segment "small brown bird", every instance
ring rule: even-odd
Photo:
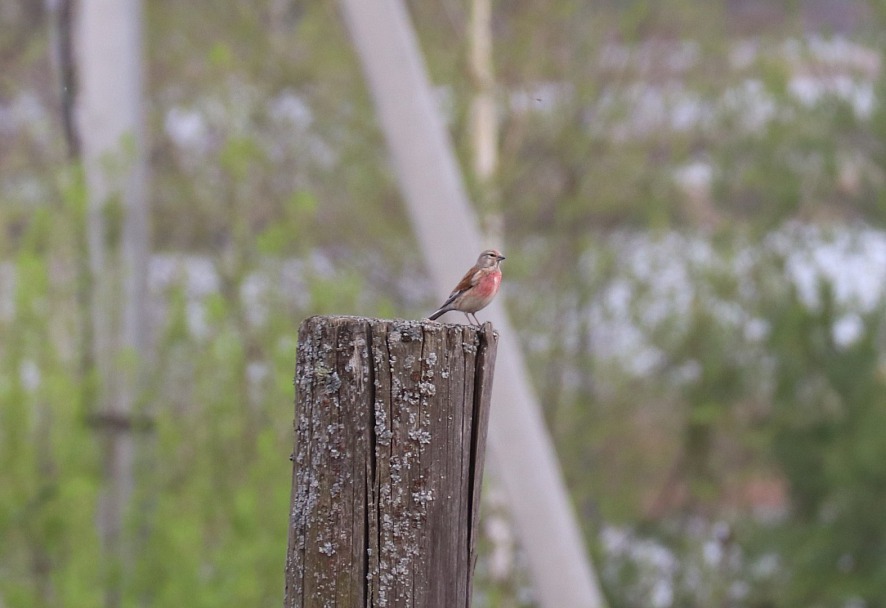
[[[493,300],[499,289],[502,276],[500,265],[501,261],[506,259],[497,249],[488,249],[481,253],[475,265],[469,270],[451,293],[448,298],[428,319],[435,320],[446,312],[453,311],[463,311],[470,321],[473,315],[473,323],[480,324],[474,313],[484,308]]]

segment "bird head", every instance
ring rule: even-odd
[[[502,260],[506,259],[497,249],[489,249],[482,252],[479,257],[477,263],[477,267],[495,267],[499,265]]]

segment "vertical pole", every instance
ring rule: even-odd
[[[350,317],[311,317],[300,327],[296,371],[295,445],[284,607],[366,606],[467,608],[470,604],[480,492],[497,337],[488,323],[483,328]]]
[[[79,0],[76,30],[78,88],[77,113],[80,142],[89,200],[87,235],[92,293],[92,343],[100,387],[95,419],[105,432],[106,483],[100,499],[98,525],[108,567],[106,605],[112,608],[121,605],[127,563],[131,558],[124,537],[124,520],[133,492],[133,471],[135,455],[131,418],[136,399],[140,359],[144,359],[147,344],[146,307],[148,248],[147,161],[144,153],[142,59],[141,0]]]

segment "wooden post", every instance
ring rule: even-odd
[[[362,607],[468,608],[479,515],[479,502],[493,373],[498,336],[488,322],[481,328],[412,321],[390,321],[353,317],[311,317],[300,326],[295,382],[296,386],[295,440],[288,549],[285,570],[285,608]]]

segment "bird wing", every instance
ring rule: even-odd
[[[445,308],[451,304],[461,294],[477,284],[481,276],[481,270],[473,268],[466,273],[451,293],[445,302],[441,305],[439,309]]]

